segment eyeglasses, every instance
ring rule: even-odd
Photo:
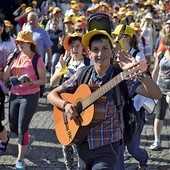
[[[84,30],[80,28],[81,29],[75,29],[76,32],[82,32]]]

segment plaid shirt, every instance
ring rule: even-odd
[[[92,128],[91,129],[87,137],[87,139],[89,146],[90,149],[95,149],[113,142],[119,141],[121,138],[121,133],[119,117],[115,103],[113,99],[113,93],[110,89],[110,91],[105,94],[105,95],[107,98],[106,104],[105,107],[105,116],[104,121],[100,124]],[[110,67],[107,72],[106,75],[101,78],[98,78],[95,72],[93,72],[90,79],[89,84],[103,84],[111,79],[111,74],[113,69]],[[69,87],[73,87],[77,88],[78,86],[78,80],[80,73],[81,75],[81,70],[80,70],[74,74],[71,78],[63,83],[62,86],[65,91],[68,91]]]

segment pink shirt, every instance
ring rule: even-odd
[[[11,68],[11,76],[15,76],[19,77],[25,74],[27,74],[33,81],[38,79],[37,78],[37,77],[34,69],[32,64],[32,60],[35,53],[32,52],[30,57],[26,56],[27,55],[22,55],[21,59],[21,63],[19,65],[18,62],[20,57],[19,57],[21,54],[16,58]],[[34,94],[40,91],[40,87],[36,85],[30,85],[20,84],[22,85],[15,86],[13,87],[12,85],[11,89],[11,93],[17,95],[25,95]],[[39,57],[37,65],[37,68],[41,68],[45,67],[45,65],[43,61],[42,57]]]

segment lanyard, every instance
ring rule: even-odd
[[[30,55],[32,54],[27,55],[23,62],[22,63],[21,55],[23,54],[20,54],[18,58],[17,64],[15,65],[17,65],[16,68],[16,76],[18,77],[21,70],[21,69],[24,65],[30,58]]]

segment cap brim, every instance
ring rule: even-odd
[[[89,43],[92,37],[96,35],[106,35],[109,39],[112,45],[113,48],[114,45],[112,37],[105,31],[103,30],[93,30],[91,31],[90,31],[84,35],[82,39],[82,43],[85,47],[89,47]]]
[[[16,44],[17,43],[20,41],[21,42],[31,43],[35,45],[36,45],[36,42],[34,41],[31,42],[23,39],[17,38],[14,40]]]
[[[73,32],[73,35],[68,35],[64,40],[63,45],[65,50],[70,51],[70,48],[69,41],[71,37],[78,37],[82,38],[84,36],[80,35],[76,35],[75,33],[75,36]]]

